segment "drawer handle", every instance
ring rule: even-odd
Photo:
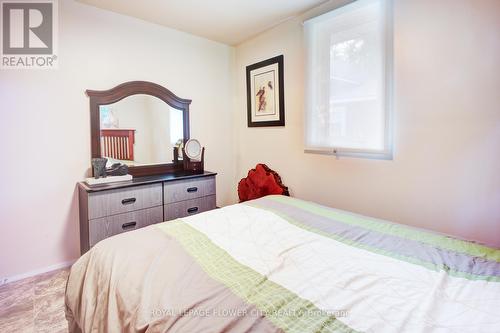
[[[130,223],[125,223],[122,225],[122,229],[124,230],[133,228],[135,227],[137,223],[135,222],[128,222]]]
[[[197,212],[199,208],[197,207],[191,207],[193,208],[188,208],[187,211],[189,214]]]
[[[187,192],[191,193],[193,192],[197,192],[198,188],[196,187],[189,187],[191,188],[187,188]]]
[[[123,205],[125,205],[132,204],[136,202],[136,198],[127,198],[129,199],[124,199],[121,201]]]

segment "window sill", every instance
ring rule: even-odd
[[[393,160],[393,155],[392,151],[389,152],[385,151],[379,152],[377,151],[373,152],[369,151],[343,150],[338,150],[334,151],[334,149],[305,149],[304,152],[306,153],[326,155],[332,155],[336,157],[362,158],[366,159],[389,160]]]

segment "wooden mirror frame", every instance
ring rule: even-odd
[[[127,97],[134,95],[141,94],[153,96],[159,98],[170,106],[183,112],[183,138],[184,144],[190,138],[189,117],[189,106],[192,100],[180,98],[164,87],[154,83],[145,81],[131,81],[119,85],[109,90],[98,91],[96,90],[86,90],[86,94],[90,100],[91,141],[91,154],[92,158],[101,158],[100,127],[100,105],[106,105],[115,103]],[[129,173],[133,176],[145,176],[161,174],[176,171],[184,169],[182,163],[166,163],[164,164],[156,164],[140,166],[129,166]]]

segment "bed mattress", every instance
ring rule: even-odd
[[[66,315],[72,332],[354,332],[500,332],[500,250],[438,234],[355,214],[284,196],[268,196],[263,198],[148,227],[102,240],[71,267],[66,293]]]

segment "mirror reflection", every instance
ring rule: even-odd
[[[101,157],[108,158],[108,165],[115,163],[122,163],[132,166],[169,163],[173,163],[173,148],[183,140],[183,112],[170,106],[160,99],[149,95],[133,95],[113,104],[99,106],[100,115]]]

